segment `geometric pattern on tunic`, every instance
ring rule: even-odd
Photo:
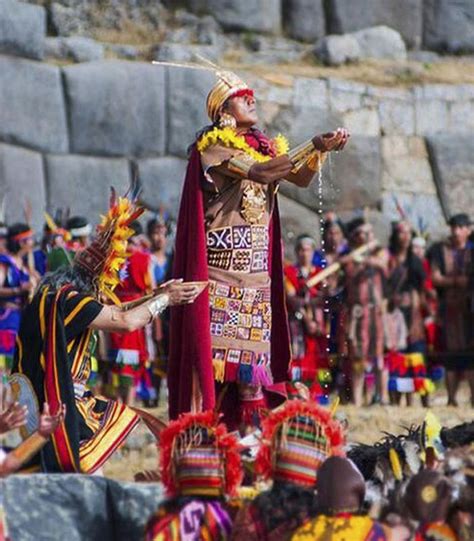
[[[269,288],[240,288],[210,281],[210,300],[211,336],[263,342],[270,342],[271,316],[270,293]]]
[[[217,269],[249,274],[259,272],[263,272],[268,270],[268,244],[269,240],[268,227],[260,225],[237,225],[209,230],[207,233],[208,266]]]

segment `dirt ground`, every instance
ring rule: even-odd
[[[357,408],[353,406],[339,406],[337,413],[338,418],[347,422],[348,429],[346,438],[350,442],[373,443],[383,436],[382,431],[398,434],[404,432],[403,427],[407,427],[413,424],[418,425],[422,422],[427,410],[417,403],[413,407],[375,406],[364,408]],[[148,469],[155,469],[158,463],[158,452],[152,436],[144,426],[140,425],[122,448],[114,454],[104,467],[104,475],[117,480],[132,481],[135,473]],[[438,391],[432,399],[432,411],[439,419],[443,426],[451,427],[464,422],[474,420],[474,409],[470,407],[467,387],[463,387],[460,393],[459,408],[445,407],[446,399],[444,391]],[[153,410],[154,414],[163,419],[166,419],[166,407],[164,403],[160,408]]]

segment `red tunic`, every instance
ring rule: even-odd
[[[327,337],[330,331],[330,326],[324,315],[323,307],[317,303],[318,287],[313,287],[306,291],[305,286],[308,279],[318,274],[322,270],[317,267],[312,267],[308,275],[304,276],[299,265],[291,265],[286,267],[284,271],[285,279],[285,287],[287,294],[287,303],[290,321],[290,327],[292,347],[291,377],[293,381],[303,381],[314,385],[313,392],[317,395],[323,394],[320,385],[328,381],[328,349],[329,341]]]
[[[121,375],[133,376],[138,368],[144,367],[149,358],[144,329],[139,329],[128,333],[110,333],[110,347],[113,358],[121,368]],[[126,270],[127,275],[116,289],[116,293],[122,303],[133,301],[140,298],[150,290],[151,282],[149,270],[150,268],[150,255],[142,250],[136,249],[129,258]]]

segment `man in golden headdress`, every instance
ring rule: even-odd
[[[30,382],[38,403],[48,405],[51,411],[57,411],[62,403],[66,406],[67,415],[50,439],[27,466],[30,471],[92,473],[100,468],[140,420],[135,411],[121,403],[94,396],[87,388],[94,346],[93,330],[129,332],[146,326],[169,305],[193,301],[198,292],[195,286],[173,282],[160,290],[151,298],[144,298],[128,306],[105,305],[101,303],[106,297],[121,305],[113,291],[120,281],[119,272],[127,258],[127,239],[134,233],[129,225],[143,213],[136,205],[136,197],[116,198],[113,191],[109,212],[99,227],[95,240],[87,247],[76,254],[72,267],[60,269],[44,278],[31,302],[25,310],[18,337],[13,372],[20,374]]]
[[[212,124],[200,132],[191,150],[178,221],[174,276],[182,276],[186,280],[209,280],[209,288],[194,305],[173,310],[171,316],[171,346],[169,367],[170,415],[174,419],[181,411],[215,408],[217,396],[227,422],[234,426],[257,423],[260,409],[276,404],[284,389],[290,356],[287,322],[283,296],[283,282],[280,227],[276,194],[279,182],[284,180],[302,187],[307,187],[329,151],[342,149],[350,136],[345,129],[318,136],[289,153],[287,141],[281,135],[271,140],[255,127],[258,120],[254,92],[233,73],[216,71],[218,81],[207,96],[207,110]]]

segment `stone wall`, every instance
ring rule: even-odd
[[[66,539],[70,541],[129,541],[135,539],[143,539],[146,524],[164,498],[164,490],[162,484],[148,483],[121,483],[105,478],[74,474],[34,474],[32,475],[14,475],[1,480],[2,499],[10,540],[15,541],[32,541],[52,539]]]
[[[31,27],[18,25],[5,46],[0,35],[0,188],[6,199],[6,220],[21,220],[25,197],[34,203],[34,226],[41,227],[43,210],[70,207],[72,213],[83,213],[95,221],[106,205],[108,188],[113,184],[121,191],[130,181],[133,163],[137,165],[145,201],[154,208],[162,202],[176,211],[186,164],[186,150],[197,130],[208,122],[205,111],[205,98],[214,78],[207,72],[154,66],[149,63],[104,60],[61,67],[21,56],[31,56],[25,48]],[[408,88],[381,88],[334,78],[318,79],[280,74],[265,77],[244,72],[240,74],[257,90],[262,126],[271,134],[285,133],[293,146],[318,131],[326,131],[340,125],[350,128],[352,139],[344,152],[330,157],[322,173],[325,210],[334,209],[347,218],[367,207],[382,233],[386,234],[389,221],[398,218],[395,204],[397,199],[415,224],[421,219],[438,236],[444,232],[445,217],[460,210],[471,211],[473,202],[474,110],[474,85],[427,85]],[[282,212],[288,236],[305,231],[316,232],[318,203],[314,186],[301,190],[282,184]],[[45,29],[40,7],[0,0],[0,27],[4,2],[32,10],[45,41]],[[15,19],[15,9],[8,16]]]

